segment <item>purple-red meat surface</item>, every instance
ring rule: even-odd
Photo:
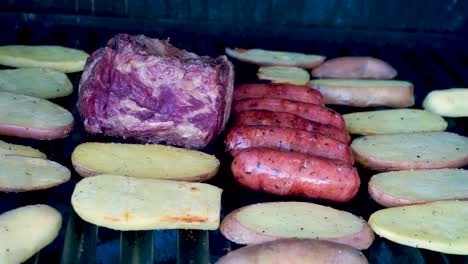
[[[223,129],[229,117],[232,100],[234,74],[232,65],[224,55],[217,58],[203,57],[175,48],[166,41],[139,36],[120,34],[108,41],[107,46],[96,51],[88,58],[80,82],[78,108],[83,119],[86,131],[90,133],[133,138],[149,143],[165,142],[169,144],[193,148],[203,148],[215,138]]]

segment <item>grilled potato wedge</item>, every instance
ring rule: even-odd
[[[370,226],[378,235],[397,243],[413,247],[422,248],[449,254],[455,254],[466,255],[468,251],[468,201],[441,201],[427,204],[397,207],[380,210],[371,215],[369,222]]]
[[[0,92],[0,135],[4,135],[22,137],[43,140],[49,140],[66,137],[73,128],[74,120],[72,114],[63,108],[46,100],[29,96],[5,92]]]
[[[369,193],[374,200],[380,204],[387,207],[391,207],[415,204],[420,204],[444,200],[468,200],[468,171],[461,169],[424,169],[422,170],[410,170],[386,172],[375,175],[370,179],[368,187]]]
[[[190,181],[201,181],[206,180],[216,175],[220,164],[219,160],[215,157],[199,151],[154,144],[149,145],[131,144],[101,143],[85,143],[76,147],[72,154],[72,162],[75,169],[81,176],[85,177],[100,174],[114,174],[142,178],[164,179]]]
[[[447,122],[440,116],[424,110],[412,109],[393,109],[391,110],[386,110],[352,113],[343,115],[346,125],[347,131],[351,134],[369,135],[380,134],[407,133],[421,132],[444,131],[447,127]]]
[[[386,106],[396,108],[402,108],[414,105],[414,96],[413,92],[414,88],[412,84],[406,81],[386,80],[355,80],[333,79],[318,79],[309,81],[310,87],[321,92],[325,100],[325,104],[346,105],[357,107]]]
[[[468,164],[468,138],[463,136],[448,132],[424,132],[422,133],[415,133],[376,135],[366,136],[355,139],[352,143],[351,146],[356,161],[364,166],[374,170],[383,171],[417,169],[459,168]]]
[[[299,202],[272,202],[268,203],[262,203],[246,206],[236,210],[227,215],[223,220],[220,227],[221,233],[228,239],[239,244],[256,244],[275,240],[283,238],[310,238],[330,241],[351,246],[357,249],[367,249],[372,243],[374,239],[374,235],[367,224],[364,220],[350,213],[311,203]]]
[[[0,70],[0,91],[29,95],[30,96],[46,99],[61,97],[70,95],[73,91],[73,86],[65,73],[39,68],[27,68],[23,69]]]
[[[236,48],[234,49],[226,48],[225,50],[226,54],[241,61],[255,64],[263,66],[288,66],[299,67],[309,69],[315,67],[319,65],[325,60],[324,56],[309,54],[305,54],[293,52],[275,51],[266,50],[260,49],[240,49]]]
[[[144,179],[105,174],[82,179],[76,186],[72,196],[72,206],[79,216],[86,221],[101,226],[117,230],[184,229],[214,230],[218,228],[220,218],[221,196],[222,190],[214,186],[206,184],[152,179]]]
[[[59,233],[62,223],[62,216],[57,210],[47,205],[41,204],[36,205],[30,205],[18,208],[4,213],[0,215],[0,263],[5,264],[13,264],[22,263],[26,261],[43,248],[55,240]]]
[[[425,98],[423,103],[423,107],[427,110],[440,115],[448,117],[468,117],[468,88],[451,88],[453,89],[442,90],[438,90],[430,92]]]
[[[0,191],[5,192],[20,192],[44,189],[50,188],[61,184],[68,181],[71,175],[69,170],[65,167],[55,162],[44,159],[19,156],[14,156],[0,155]]]
[[[268,80],[274,83],[281,83],[297,85],[304,85],[309,81],[310,77],[308,73],[304,69],[295,67],[271,66],[267,66],[263,67],[260,67],[258,71],[257,76],[260,80]]]
[[[35,46],[13,45],[8,46],[0,46],[0,64],[12,67],[23,68],[31,68],[35,67],[46,68],[66,73],[83,71],[86,60],[89,55],[85,52],[80,50],[68,48],[60,46]]]

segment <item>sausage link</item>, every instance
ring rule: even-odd
[[[324,101],[323,96],[316,90],[310,88],[310,87],[302,85],[278,84],[245,84],[237,87],[234,91],[234,100],[240,100],[250,98],[272,98],[285,99],[307,103],[323,105]]]
[[[245,111],[240,113],[234,120],[234,126],[243,125],[256,125],[273,126],[298,129],[325,135],[338,140],[347,144],[349,144],[351,140],[350,135],[344,130],[336,128],[336,127],[305,119],[293,114],[284,112],[276,112],[261,110],[253,110],[251,111]]]
[[[349,146],[342,142],[320,134],[288,128],[283,128],[272,126],[238,126],[231,129],[228,134],[225,141],[226,149],[234,156],[238,154],[241,150],[248,148],[269,148],[290,151],[294,151],[316,156],[339,160],[352,165],[354,162],[353,156]]]
[[[282,196],[289,195],[296,195],[342,202],[348,201],[354,197],[358,190],[360,185],[360,179],[356,169],[350,165],[328,159],[308,155],[296,152],[284,152],[279,150],[254,148],[241,151],[234,159],[231,168],[233,174],[236,180],[241,184],[251,189],[271,193]]]
[[[284,99],[266,98],[255,98],[251,99],[247,99],[235,101],[233,105],[233,113],[237,114],[244,111],[255,110],[265,110],[277,112],[286,112],[294,114],[306,119],[324,124],[332,125],[340,129],[345,129],[345,122],[341,115],[330,109],[323,106],[293,101]]]

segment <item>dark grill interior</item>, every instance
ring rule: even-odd
[[[224,53],[224,47],[261,48],[323,54],[329,58],[348,55],[370,55],[387,61],[398,70],[397,79],[408,80],[415,85],[416,107],[420,109],[422,101],[428,92],[435,89],[468,86],[468,53],[462,28],[458,30],[455,21],[447,22],[445,29],[436,28],[430,31],[407,29],[402,31],[399,24],[385,31],[358,28],[366,21],[357,20],[353,29],[331,27],[327,28],[315,26],[308,27],[294,26],[287,22],[293,18],[288,16],[275,27],[238,25],[231,27],[215,22],[186,23],[172,18],[185,15],[176,12],[188,12],[194,16],[203,16],[203,12],[192,6],[181,8],[182,4],[161,8],[167,17],[156,22],[150,18],[138,16],[128,19],[122,16],[132,12],[134,6],[126,1],[111,1],[101,7],[75,1],[80,6],[66,5],[62,10],[47,1],[41,8],[25,11],[34,13],[22,13],[25,9],[16,1],[13,6],[6,4],[0,14],[1,31],[0,45],[23,44],[33,45],[44,44],[60,45],[82,49],[89,53],[104,45],[107,40],[118,33],[145,34],[151,37],[164,38],[170,37],[174,45],[202,55],[218,55]],[[85,134],[76,109],[77,90],[80,74],[68,74],[75,87],[74,95],[53,101],[71,110],[77,120],[75,129],[70,136],[64,139],[47,142],[2,136],[1,139],[13,143],[29,145],[38,148],[47,154],[49,158],[69,167],[73,172],[71,181],[49,190],[15,194],[0,194],[0,213],[26,204],[47,203],[62,212],[64,222],[59,237],[27,263],[94,263],[117,263],[120,258],[121,263],[201,263],[214,262],[228,251],[240,247],[229,242],[217,231],[165,231],[119,232],[97,227],[81,220],[73,211],[69,202],[73,187],[80,178],[72,169],[70,158],[72,150],[81,142],[94,141],[124,141],[119,139],[95,137]],[[222,139],[205,150],[221,159],[222,166],[218,175],[208,182],[223,188],[222,216],[244,205],[266,201],[293,200],[306,200],[300,198],[286,198],[250,191],[237,185],[230,174],[230,158],[224,154]],[[370,248],[364,252],[370,263],[468,263],[467,257],[448,255],[399,245],[379,237]],[[373,172],[359,167],[362,185],[358,194],[350,203],[342,204],[311,200],[307,200],[349,211],[366,219],[375,211],[383,208],[371,200],[367,192],[367,183]],[[235,61],[237,83],[256,82],[256,67]],[[467,118],[448,119],[449,131],[467,135]],[[357,110],[351,107],[332,107],[342,114]],[[216,5],[208,1],[190,1],[195,6]],[[46,14],[59,10],[62,14]],[[443,19],[443,13],[434,20]],[[157,12],[154,8],[146,12]],[[239,15],[240,19],[249,20]],[[92,16],[96,13],[102,16]],[[212,16],[220,15],[215,12]]]

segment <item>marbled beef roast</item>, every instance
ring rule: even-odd
[[[217,58],[203,57],[175,48],[166,41],[140,36],[120,34],[110,40],[105,47],[94,52],[88,59],[80,82],[78,107],[88,133],[135,138],[145,142],[160,142],[193,148],[203,148],[222,131],[229,117],[232,100],[234,74],[232,65],[224,55]]]

